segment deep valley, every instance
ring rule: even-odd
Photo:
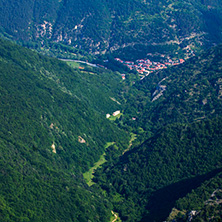
[[[67,0],[28,1],[0,0],[0,222],[121,222],[154,222],[221,221],[222,215],[222,51],[222,3],[218,0],[177,1],[171,0],[137,0],[121,1],[89,0],[85,1]]]

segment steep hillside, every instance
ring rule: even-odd
[[[135,128],[141,127],[146,131],[154,132],[158,129],[167,124],[176,122],[185,123],[206,119],[222,114],[221,68],[222,66],[222,45],[211,49],[197,57],[192,58],[182,65],[170,68],[166,70],[153,73],[136,84],[129,95],[128,103],[126,104],[125,113],[123,121]],[[132,117],[136,118],[136,120],[132,121]]]
[[[133,94],[129,92],[129,105],[127,103],[123,118],[118,121],[119,126],[125,127],[137,134],[138,138],[143,142],[124,154],[117,162],[108,163],[104,165],[103,169],[99,169],[96,173],[95,181],[99,184],[101,188],[106,190],[112,200],[116,210],[124,221],[164,221],[167,217],[175,204],[176,200],[184,196],[192,190],[198,187],[205,181],[210,179],[221,171],[222,149],[221,113],[222,115],[221,87],[222,47],[219,46],[195,58],[193,58],[183,65],[163,71],[152,74],[139,83],[134,85]]]
[[[8,99],[9,95],[12,102],[4,104],[2,109],[7,113],[11,112],[12,123],[8,122],[8,118],[2,120],[2,128],[11,132],[14,136],[19,134],[13,134],[13,131],[17,131],[21,127],[19,124],[26,115],[33,116],[33,125],[31,119],[26,119],[30,122],[27,124],[22,124],[28,133],[29,126],[34,128],[34,123],[43,125],[52,135],[51,140],[53,139],[57,146],[61,145],[60,151],[72,158],[75,158],[80,162],[89,158],[91,159],[91,164],[94,162],[92,158],[98,156],[98,152],[102,155],[103,145],[107,142],[116,140],[109,135],[121,135],[121,132],[113,126],[105,118],[106,113],[114,111],[121,106],[115,101],[113,101],[112,97],[119,99],[114,96],[114,90],[118,96],[118,86],[112,88],[113,83],[109,83],[109,78],[102,78],[105,73],[98,71],[94,76],[88,72],[83,73],[75,71],[67,66],[64,62],[61,62],[54,59],[45,58],[40,55],[32,53],[29,51],[1,41],[1,77],[2,87],[4,99]],[[118,79],[119,84],[121,80],[121,76],[113,73],[113,80]],[[78,143],[78,136],[82,137],[87,143],[82,144]],[[80,150],[71,151],[72,146],[77,146]],[[81,149],[87,156],[80,157]],[[70,148],[64,152],[62,143],[67,149]],[[32,140],[32,136],[25,135],[30,140]],[[101,75],[101,81],[96,74]],[[20,113],[14,110],[21,110],[21,115]],[[72,157],[72,151],[76,154]],[[106,134],[108,130],[111,134]],[[92,149],[94,146],[96,150]]]
[[[99,76],[107,74],[102,71],[94,71],[95,77],[87,71],[83,73],[72,69],[63,62],[36,54],[29,50],[4,41],[0,40],[0,111],[1,115],[0,122],[0,193],[0,221],[108,221],[111,214],[110,204],[99,194],[88,188],[82,178],[82,173],[89,169],[100,157],[104,153],[106,142],[114,142],[120,151],[128,142],[128,136],[105,118],[106,111],[115,109],[119,105],[108,97],[114,96],[114,91],[118,92],[118,88],[109,87],[114,83],[120,83],[121,75],[109,73],[110,78],[113,78],[113,83],[106,82],[106,78],[99,80]],[[102,92],[110,99],[106,99],[103,95],[99,96]],[[98,90],[97,83],[103,83]],[[95,99],[94,94],[99,97]]]
[[[181,198],[193,189],[201,185],[201,183],[215,175],[216,173],[221,172],[222,147],[221,140],[222,133],[221,128],[222,118],[185,125],[175,124],[177,125],[170,125],[163,129],[153,137],[145,142],[140,146],[133,149],[125,154],[116,164],[112,165],[106,164],[103,170],[97,170],[94,181],[107,191],[115,207],[115,210],[119,212],[123,221],[164,221],[169,214],[177,199]],[[214,173],[213,170],[221,168]],[[212,175],[208,173],[212,171]]]
[[[222,203],[221,189],[222,177],[221,173],[211,179],[207,180],[196,189],[191,192],[183,198],[182,198],[177,201],[168,218],[167,221],[187,221],[188,219],[192,221],[217,221],[221,219],[222,215],[221,203]]]
[[[220,1],[186,0],[186,1],[163,0],[159,1],[126,0],[111,1],[99,0],[75,1],[71,0],[55,1],[50,0],[44,1],[39,0],[35,1],[29,1],[21,0],[17,1],[11,0],[10,1],[0,0],[0,18],[1,34],[8,38],[29,42],[28,46],[40,49],[47,53],[44,48],[52,47],[53,42],[61,43],[71,46],[71,48],[64,48],[61,50],[70,51],[70,56],[78,55],[78,50],[73,51],[73,47],[77,49],[83,49],[89,51],[94,54],[103,53],[114,53],[120,55],[125,58],[142,58],[146,57],[148,53],[159,55],[164,54],[168,55],[185,54],[190,50],[198,51],[201,47],[208,47],[221,42],[222,38],[221,34],[222,24],[221,10],[222,6]],[[56,46],[56,55],[60,50],[60,46]]]

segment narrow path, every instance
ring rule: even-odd
[[[116,218],[111,221],[114,222],[118,219],[118,218],[117,214],[112,211],[111,212],[114,216]]]
[[[137,137],[137,135],[136,134],[132,134],[131,137],[130,142],[129,140],[129,144],[127,148],[127,149],[124,150],[122,154],[122,156],[125,152],[129,151],[132,145],[132,143]]]

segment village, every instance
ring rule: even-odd
[[[139,73],[140,79],[141,80],[147,76],[151,73],[158,70],[165,69],[171,66],[176,66],[185,62],[185,60],[183,59],[168,59],[163,62],[156,62],[152,61],[149,59],[140,59],[135,61],[137,62],[127,61],[122,60],[119,58],[115,58],[115,60],[126,66],[131,70],[135,70]],[[119,109],[111,114],[106,114],[106,118],[111,120],[115,120],[116,118],[120,117],[121,113]],[[160,91],[153,99],[153,101],[159,98],[162,94],[166,87],[164,86],[158,86],[160,87]],[[125,80],[126,76],[125,74],[121,74],[123,80]],[[136,118],[132,118],[132,120],[136,120]],[[103,65],[102,68],[105,68]],[[156,92],[155,90],[154,95]]]
[[[178,60],[167,59],[166,61],[162,62],[155,62],[148,59],[140,59],[135,61],[137,62],[128,61],[124,61],[119,58],[115,58],[115,60],[121,63],[126,66],[131,70],[135,69],[139,74],[141,80],[153,72],[161,69],[165,69],[169,67],[170,66],[175,66],[183,63],[186,61],[183,59],[176,59]],[[123,81],[125,79],[125,75],[123,74],[122,73],[122,77]]]

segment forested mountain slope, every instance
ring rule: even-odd
[[[108,74],[100,70],[95,70],[93,75],[87,72],[83,73],[72,69],[63,62],[50,58],[45,57],[6,41],[0,40],[0,151],[0,221],[108,221],[111,214],[110,204],[102,196],[89,189],[82,178],[81,173],[89,169],[100,157],[104,153],[106,142],[114,142],[121,151],[128,142],[127,134],[112,124],[105,117],[105,113],[120,106],[108,97],[114,96],[114,91],[118,92],[118,87],[112,89],[108,79],[101,77]],[[121,75],[109,73],[110,78],[117,84],[121,82]],[[100,82],[100,88],[97,87]],[[100,96],[101,92],[105,94]],[[95,100],[94,94],[97,96]]]
[[[213,117],[221,114],[222,112],[221,70],[222,64],[222,45],[202,53],[199,57],[194,57],[182,65],[170,68],[166,70],[155,72],[134,85],[128,99],[125,109],[125,113],[124,117],[128,125],[130,124],[134,128],[142,127],[145,131],[149,131],[153,132],[161,127],[170,123],[180,122],[181,123],[187,123]],[[133,116],[137,119],[134,121],[130,121]]]
[[[142,81],[134,85],[133,94],[129,92],[129,97],[124,114],[123,118],[118,121],[119,125],[127,128],[138,134],[143,142],[124,154],[117,163],[105,163],[103,169],[97,170],[95,180],[102,188],[106,190],[112,200],[116,210],[120,212],[121,218],[125,221],[164,221],[167,217],[175,204],[176,200],[183,197],[192,190],[200,186],[204,182],[212,178],[221,171],[222,155],[222,145],[221,141],[222,135],[221,127],[222,121],[221,81],[222,77],[221,69],[222,65],[222,46],[218,46],[197,57],[191,59],[184,64],[167,70],[151,74]],[[217,188],[220,189],[220,183]]]
[[[81,0],[58,0],[54,1],[50,0],[45,1],[39,0],[35,1],[17,0],[0,0],[0,20],[1,34],[8,38],[29,42],[28,46],[34,48],[46,48],[54,42],[63,43],[78,49],[83,49],[89,51],[94,54],[111,52],[115,52],[125,58],[142,58],[146,57],[147,53],[166,54],[166,55],[178,53],[183,54],[190,50],[198,51],[201,47],[208,47],[221,42],[222,38],[221,34],[222,24],[221,10],[222,6],[220,1],[186,0],[187,1],[163,0],[159,1],[125,0],[110,1],[100,0],[89,0],[85,1]]]
[[[222,198],[222,194],[221,196],[222,190],[221,191],[222,176],[220,172],[219,174],[209,180],[207,180],[199,187],[188,194],[183,198],[182,198],[177,201],[168,218],[167,221],[187,221],[188,219],[192,219],[192,221],[219,221],[222,217],[222,204],[221,206]]]

